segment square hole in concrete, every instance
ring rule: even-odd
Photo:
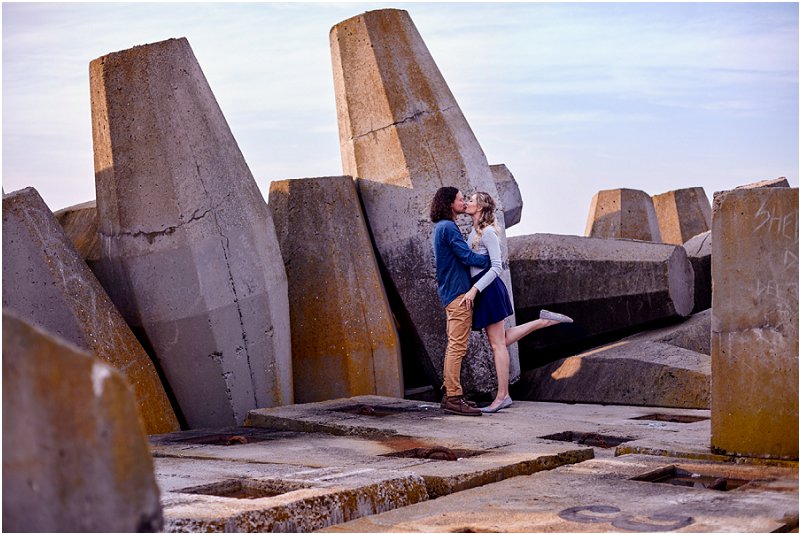
[[[153,435],[149,437],[151,444],[159,446],[174,445],[178,444],[232,446],[260,442],[282,438],[287,438],[288,432],[262,428],[251,428],[239,426],[233,426],[214,430],[204,429],[182,431],[160,435]]]
[[[578,444],[603,448],[611,448],[625,442],[631,441],[636,439],[629,437],[619,437],[594,433],[568,431],[540,437],[538,437],[543,439],[570,442],[574,442]]]
[[[421,447],[390,453],[381,455],[382,456],[408,458],[416,458],[434,460],[438,460],[455,461],[459,459],[481,455],[486,452],[478,450],[454,449],[439,446]]]
[[[180,490],[176,492],[191,494],[198,494],[230,498],[239,499],[256,499],[277,496],[289,492],[309,487],[310,486],[298,483],[292,483],[281,481],[271,481],[244,479],[233,479],[224,481]]]
[[[723,491],[731,491],[748,483],[752,480],[731,478],[709,472],[703,473],[692,472],[673,466],[668,466],[631,478],[631,480],[659,483],[703,489]]]
[[[700,421],[709,420],[710,417],[686,415],[677,415],[657,413],[633,418],[630,420],[650,420],[677,423],[692,423]]]

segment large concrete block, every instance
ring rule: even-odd
[[[6,194],[3,199],[3,307],[12,309],[24,319],[55,333],[121,371],[133,388],[146,431],[151,434],[178,430],[178,421],[153,363],[84,261],[77,252],[48,207],[33,187]]]
[[[132,393],[121,374],[84,351],[4,310],[3,317],[3,528],[5,532],[113,532],[160,531],[164,525],[151,456]]]
[[[798,458],[798,359],[799,351],[798,334],[798,188],[757,188],[736,190],[715,194],[712,230],[712,276],[713,284],[712,307],[712,450],[753,457]]]
[[[789,183],[785,177],[780,177],[776,179],[761,180],[757,182],[739,186],[734,189],[751,189],[755,188],[776,187],[789,187]]]
[[[537,318],[542,308],[567,314],[574,319],[574,324],[564,324],[533,333],[519,342],[523,359],[533,360],[543,348],[587,346],[598,337],[657,320],[688,316],[693,308],[693,270],[683,248],[679,246],[640,242],[632,240],[612,240],[548,234],[536,234],[509,238],[510,265],[516,298],[515,307],[518,320],[522,322]]]
[[[661,236],[658,222],[652,199],[645,191],[629,189],[600,190],[592,199],[585,231],[587,237],[604,238],[630,239],[655,242],[661,242]]]
[[[695,280],[694,285],[695,302],[693,310],[693,314],[707,309],[711,307],[712,286],[711,271],[712,238],[711,231],[706,231],[688,240],[683,246],[693,267]]]
[[[241,423],[249,409],[292,403],[292,385],[289,320],[286,276],[269,208],[264,201],[187,40],[182,38],[137,47],[101,57],[90,63],[90,76],[98,219],[102,255],[94,269],[131,327],[153,348],[189,427],[212,427]]]
[[[499,207],[503,210],[506,229],[520,222],[522,212],[523,202],[519,187],[514,177],[505,164],[490,165],[499,197]]]
[[[292,339],[292,351],[295,401],[304,403],[365,394],[403,397],[403,387],[400,344],[353,180],[350,176],[275,181],[271,183],[269,200],[288,280]]]
[[[485,155],[407,12],[387,9],[362,14],[337,24],[330,32],[340,142],[344,174],[359,177],[357,185],[378,254],[391,304],[401,326],[400,330],[409,350],[403,353],[421,359],[417,367],[426,370],[429,382],[441,386],[443,358],[446,344],[444,310],[436,291],[435,264],[431,241],[433,226],[429,219],[430,203],[437,189],[445,185],[457,187],[467,194],[480,189],[498,199],[498,191]],[[496,383],[491,352],[483,334],[473,333],[470,340],[470,349],[462,367],[462,384],[466,393],[495,391]],[[510,348],[512,382],[520,376],[517,350],[514,346]],[[498,209],[502,255],[506,256],[505,226],[503,213]],[[501,277],[513,293],[507,269]]]
[[[710,356],[656,341],[620,341],[573,356],[524,372],[519,385],[526,387],[517,389],[517,396],[525,400],[576,403],[592,403],[700,409],[708,409],[710,402]]]
[[[86,261],[90,268],[94,270],[94,265],[100,257],[100,242],[98,234],[98,227],[96,202],[93,200],[56,211],[54,214],[64,230],[67,237],[71,240],[80,256]]]
[[[653,203],[657,218],[661,237],[664,243],[681,245],[693,237],[710,229],[711,223],[711,205],[702,187],[692,187],[666,192],[652,197]]]

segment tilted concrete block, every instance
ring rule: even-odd
[[[664,243],[681,245],[691,238],[710,229],[711,223],[711,205],[702,187],[692,187],[666,192],[652,197],[653,203],[657,218],[661,237]]]
[[[400,344],[353,180],[348,176],[275,181],[271,183],[269,200],[288,279],[295,402],[304,403],[367,394],[404,397]]]
[[[655,242],[662,242],[657,218],[652,199],[648,194],[643,191],[630,189],[601,190],[594,195],[591,204],[585,231],[586,237],[604,238],[627,239]]]
[[[563,324],[533,333],[519,342],[522,359],[534,359],[542,348],[564,346],[579,342],[588,344],[596,337],[662,319],[688,316],[693,308],[693,269],[682,247],[629,240],[612,240],[548,234],[535,234],[509,238],[510,265],[516,298],[515,307],[518,321],[523,322],[537,318],[541,309],[564,313],[574,318],[574,324]]]
[[[736,455],[798,459],[798,357],[799,353],[798,308],[798,188],[755,188],[728,191],[715,195],[712,226],[712,373],[711,442],[713,450]]]
[[[106,55],[90,62],[90,75],[98,218],[102,255],[96,265],[98,276],[130,325],[149,342],[169,382],[188,425],[193,428],[240,424],[250,409],[293,402],[287,281],[271,216],[187,40],[182,37]]]
[[[28,188],[7,194],[3,199],[3,307],[12,309],[24,319],[55,333],[121,371],[133,388],[146,431],[150,434],[174,431],[179,428],[178,421],[153,363],[57,221],[35,189]]]
[[[699,312],[707,309],[711,307],[712,286],[711,271],[712,237],[710,231],[706,231],[688,240],[683,246],[693,267],[695,279],[694,286],[695,302],[693,313]]]
[[[519,187],[514,177],[505,164],[490,165],[490,166],[498,193],[499,207],[503,210],[506,229],[520,222],[522,212],[523,202]]]
[[[642,332],[623,338],[626,342],[652,341],[664,343],[707,355],[711,355],[711,308],[695,313],[678,323]]]
[[[617,405],[633,405],[701,409],[708,409],[710,402],[710,356],[658,341],[632,341],[624,340],[601,347],[524,372],[520,382],[525,388],[517,388],[523,399],[534,401],[548,401],[572,403],[595,403]]]
[[[443,361],[446,344],[444,310],[436,291],[435,264],[431,241],[433,226],[429,219],[431,199],[441,186],[455,186],[466,194],[478,190],[499,197],[491,169],[479,144],[407,12],[393,9],[366,12],[332,27],[330,35],[340,142],[344,174],[359,177],[357,184],[382,268],[391,305],[401,325],[400,332],[410,349],[407,354],[421,360],[412,367],[425,369],[428,380],[437,387],[441,386]],[[495,391],[496,382],[491,351],[484,334],[472,333],[468,354],[462,365],[462,385],[466,393]],[[517,349],[513,346],[510,350],[510,377],[513,382],[520,376]],[[498,209],[502,255],[506,255],[504,214]],[[509,274],[506,269],[501,277],[512,294]]]
[[[789,187],[789,183],[785,177],[780,177],[776,179],[770,179],[744,185],[739,186],[734,189],[751,189],[755,188],[778,187]]]
[[[98,235],[98,228],[96,203],[94,200],[65,208],[53,213],[67,236],[72,242],[80,256],[84,259],[91,269],[94,269],[94,265],[100,257],[100,241]]]
[[[120,373],[88,353],[4,310],[3,317],[3,530],[9,532],[119,532],[162,531],[163,519],[150,451],[131,390]]]

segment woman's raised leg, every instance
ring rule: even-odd
[[[560,322],[552,320],[538,319],[509,328],[505,332],[505,343],[508,347],[525,336],[536,330],[555,325]]]

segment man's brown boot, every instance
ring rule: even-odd
[[[443,409],[447,412],[454,414],[469,416],[481,416],[482,412],[477,408],[469,405],[462,396],[451,396],[445,398],[445,403]]]
[[[443,396],[440,405],[441,408],[444,409],[446,404],[447,394],[443,394]],[[466,404],[472,407],[477,407],[476,403],[472,401],[464,399],[462,395],[462,397]]]

